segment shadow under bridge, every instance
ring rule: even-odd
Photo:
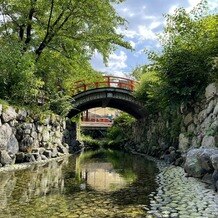
[[[73,96],[74,101],[73,104],[74,108],[69,112],[68,117],[72,117],[86,110],[97,107],[109,107],[121,110],[131,115],[137,119],[143,119],[146,115],[146,111],[142,103],[136,100],[133,94],[134,89],[135,85],[135,81],[119,77],[112,77],[107,76],[103,82],[96,82],[89,88],[87,84],[83,84],[77,87],[80,92]]]

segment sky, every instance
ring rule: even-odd
[[[93,68],[106,74],[118,76],[127,76],[137,67],[148,63],[147,57],[144,51],[145,49],[155,51],[160,51],[161,47],[159,43],[157,38],[157,34],[163,32],[163,29],[165,21],[164,14],[172,14],[176,8],[181,7],[185,8],[188,11],[192,10],[201,0],[126,0],[125,2],[116,6],[117,13],[128,21],[127,30],[119,29],[117,31],[123,33],[126,41],[130,42],[134,50],[132,51],[119,47],[118,47],[116,51],[110,55],[107,67],[104,64],[102,58],[100,54],[96,52],[93,56],[91,63]],[[208,0],[210,10],[217,12],[218,8],[218,0]]]

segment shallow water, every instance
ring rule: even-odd
[[[0,216],[5,218],[10,217],[75,217],[126,217],[146,217],[146,210],[149,204],[149,194],[155,191],[157,187],[155,180],[157,169],[155,163],[142,157],[127,154],[113,151],[97,151],[93,152],[88,152],[76,157],[72,156],[61,161],[54,161],[41,165],[34,165],[29,169],[10,172],[0,174]]]

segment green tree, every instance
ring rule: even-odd
[[[173,15],[165,15],[166,19],[166,25],[163,33],[159,37],[162,47],[162,52],[157,52],[149,51],[148,55],[151,62],[150,66],[145,66],[141,67],[141,83],[136,94],[150,105],[154,103],[155,107],[164,108],[169,107],[197,100],[204,90],[207,84],[218,79],[217,56],[218,58],[218,30],[217,26],[218,20],[218,15],[208,13],[207,2],[203,0],[198,6],[189,13],[183,8],[178,8]],[[147,78],[149,74],[153,74],[154,72],[155,76],[151,75],[151,79]],[[156,77],[157,81],[154,80]]]
[[[5,63],[3,69],[0,67],[1,74],[5,73],[8,79],[7,86],[4,86],[4,92],[0,90],[0,95],[5,98],[13,98],[18,101],[24,95],[20,92],[15,99],[13,86],[16,87],[19,82],[30,85],[29,80],[21,75],[27,73],[22,66],[22,58],[25,66],[29,66],[28,73],[32,75],[33,84],[28,87],[36,91],[23,90],[27,93],[36,95],[44,95],[48,98],[56,98],[57,93],[64,93],[70,96],[73,90],[72,85],[75,80],[85,79],[90,80],[100,74],[93,70],[89,62],[94,52],[99,52],[103,56],[105,63],[109,55],[117,46],[122,46],[130,49],[130,45],[123,40],[123,35],[117,33],[116,28],[120,25],[125,25],[125,20],[118,15],[113,6],[122,2],[122,0],[94,0],[90,1],[82,0],[25,0],[21,1],[9,0],[0,0],[0,11],[3,18],[0,27],[1,62],[4,62],[4,57],[6,50],[12,47],[13,53],[11,57],[13,65],[10,65],[10,61]],[[11,77],[12,71],[17,75],[13,78]]]

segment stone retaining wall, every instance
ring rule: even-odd
[[[181,106],[181,114],[185,109],[186,113],[183,113],[183,120],[181,130],[179,137],[179,149],[183,152],[185,152],[191,148],[214,148],[218,147],[218,84],[213,83],[206,87],[205,95],[201,102],[198,102],[193,106],[191,111],[187,108],[183,109]]]
[[[207,86],[205,92],[200,101],[193,104],[181,105],[177,111],[170,111],[166,119],[160,112],[158,115],[149,117],[142,122],[136,123],[133,128],[133,133],[135,144],[133,149],[141,153],[147,153],[151,155],[157,156],[165,160],[170,163],[174,163],[176,165],[183,165],[188,176],[200,178],[207,182],[213,183],[215,190],[218,190],[218,84],[212,83]]]
[[[168,117],[163,117],[161,113],[155,116],[148,117],[143,121],[136,123],[133,128],[133,132],[134,140],[137,145],[136,150],[141,151],[146,151],[151,154],[156,152],[157,153],[163,151],[171,147],[171,150],[175,149],[183,154],[187,153],[188,150],[196,148],[218,148],[218,84],[214,83],[208,85],[203,96],[201,101],[187,106],[182,105],[177,111],[169,112]]]
[[[68,124],[68,129],[67,127],[65,118],[53,114],[51,115],[37,115],[30,112],[24,109],[16,109],[10,106],[4,106],[0,104],[0,167],[7,165],[16,163],[27,162],[31,162],[43,160],[60,156],[68,153],[70,143],[75,140],[75,128],[73,128],[72,123]]]

